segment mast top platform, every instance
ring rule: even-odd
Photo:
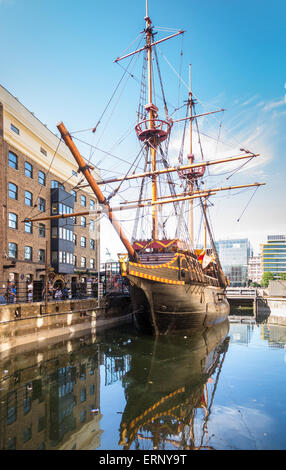
[[[185,179],[191,180],[196,179],[203,177],[203,176],[205,172],[205,166],[200,166],[202,167],[196,167],[185,169],[177,172],[179,173],[180,178]],[[187,157],[191,165],[194,161],[194,155],[192,154],[188,154]]]
[[[149,140],[151,141],[155,139],[157,143],[160,143],[167,139],[170,133],[173,123],[172,121],[166,121],[155,118],[153,119],[146,119],[140,122],[135,126],[135,130],[138,138],[140,141],[144,141]]]

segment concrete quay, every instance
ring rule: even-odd
[[[52,301],[48,302],[46,312],[46,305],[42,302],[0,305],[0,353],[8,352],[17,347],[39,343],[52,338],[63,336],[71,338],[88,330],[90,333],[95,333],[96,329],[118,324],[124,322],[132,322],[132,315],[130,305],[130,300],[128,296],[102,298],[98,304],[97,299],[84,299],[74,300]]]
[[[243,309],[249,308],[254,310],[251,316],[258,321],[266,321],[270,324],[282,325],[286,326],[286,295],[277,295],[276,290],[274,295],[270,294],[274,292],[272,284],[269,289],[253,288],[227,288],[227,298],[231,306],[241,310],[243,317]],[[279,281],[273,281],[273,282],[277,289],[276,283]]]

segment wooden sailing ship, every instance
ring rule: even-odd
[[[246,151],[236,157],[205,161],[194,161],[192,138],[192,125],[199,117],[218,112],[222,110],[201,114],[195,113],[195,103],[191,89],[191,73],[189,94],[186,106],[188,115],[184,118],[176,120],[169,118],[167,103],[163,95],[165,114],[164,120],[159,115],[159,109],[154,103],[153,80],[153,57],[157,63],[156,47],[161,43],[183,33],[179,31],[156,42],[154,29],[148,13],[148,1],[146,1],[146,10],[144,35],[145,39],[144,46],[115,60],[115,63],[143,52],[146,77],[146,102],[141,107],[135,129],[141,148],[145,153],[144,172],[128,174],[123,177],[96,181],[92,174],[92,169],[82,156],[75,144],[71,135],[62,122],[57,126],[62,138],[72,153],[82,173],[96,196],[100,206],[100,211],[106,214],[120,238],[127,253],[120,257],[122,275],[130,281],[134,314],[139,328],[151,330],[157,335],[190,328],[213,325],[226,319],[229,313],[229,305],[226,298],[226,289],[228,282],[222,270],[207,215],[207,199],[219,191],[241,187],[260,186],[259,183],[239,186],[203,189],[200,184],[206,169],[216,165],[234,161],[249,160],[259,155]],[[116,211],[136,209],[136,219],[135,226],[138,227],[139,211],[151,208],[152,225],[149,237],[145,238],[134,233],[132,240],[128,239],[116,217]],[[179,121],[188,125],[190,135],[189,150],[186,163],[181,157],[179,165],[171,165],[168,159],[166,148],[170,140],[172,130]],[[134,180],[141,181],[139,197],[136,201],[127,201],[119,206],[110,206],[111,194],[106,198],[99,186],[119,182],[119,186]],[[197,198],[201,207],[205,226],[205,249],[196,250],[194,246],[193,203]],[[163,209],[171,207],[176,217],[175,232],[182,228],[189,234],[184,240],[180,236],[168,237],[163,224],[158,223]],[[180,217],[182,204],[189,204],[189,218],[187,228],[185,219]],[[178,194],[175,190],[174,177],[179,178],[184,191]],[[144,184],[151,182],[151,195],[144,198]],[[169,195],[159,195],[159,189],[162,184],[171,191]],[[75,214],[54,216],[56,217],[70,217]],[[207,236],[211,247],[207,248]],[[161,184],[161,178],[165,178]]]

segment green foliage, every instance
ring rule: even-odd
[[[272,272],[264,272],[263,277],[262,275],[261,286],[264,287],[268,287],[269,283],[269,281],[274,279],[274,276]]]
[[[280,280],[286,280],[286,273],[281,273],[280,276]]]
[[[260,284],[256,282],[251,282],[250,285],[252,287],[257,287],[255,288],[260,287]]]

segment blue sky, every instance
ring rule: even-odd
[[[244,184],[259,181],[268,183],[258,190],[244,214],[243,212],[254,190],[245,191],[238,197],[229,197],[228,193],[220,196],[211,212],[211,218],[216,238],[248,237],[257,251],[267,234],[286,233],[284,194],[285,180],[286,67],[285,62],[286,41],[285,28],[286,6],[283,0],[203,0],[199,2],[192,0],[149,0],[149,14],[155,27],[162,27],[187,30],[184,35],[161,45],[160,49],[177,71],[182,70],[182,82],[173,72],[162,58],[162,70],[170,79],[168,98],[174,107],[187,96],[188,64],[192,62],[192,86],[194,94],[199,97],[198,112],[226,108],[222,122],[220,114],[202,121],[202,129],[209,134],[218,135],[215,127],[222,123],[220,138],[228,141],[230,155],[237,154],[241,144],[253,151],[261,154],[259,159],[227,181],[221,176],[217,180],[224,186],[231,184]],[[95,125],[122,75],[123,69],[112,61],[126,50],[144,28],[145,0],[129,0],[101,2],[96,0],[77,1],[0,0],[1,77],[0,82],[7,89],[55,133],[57,121],[63,120],[69,130],[74,131],[91,128]],[[116,154],[131,161],[138,151],[134,137],[119,146],[110,145],[135,121],[138,92],[138,82],[130,79],[130,89],[122,89],[105,115],[106,121],[101,123],[96,136],[90,133],[80,133],[82,139]],[[118,167],[119,161],[98,152],[91,157],[102,168],[124,172],[127,166]],[[206,139],[206,154],[211,159],[219,157],[226,152],[221,143],[215,148],[215,156]],[[103,253],[107,247],[116,254],[117,245],[107,236],[103,245]],[[85,146],[80,150],[88,157],[91,153],[89,147]],[[159,30],[158,39],[170,34]],[[107,225],[103,223],[103,230],[110,235]]]

